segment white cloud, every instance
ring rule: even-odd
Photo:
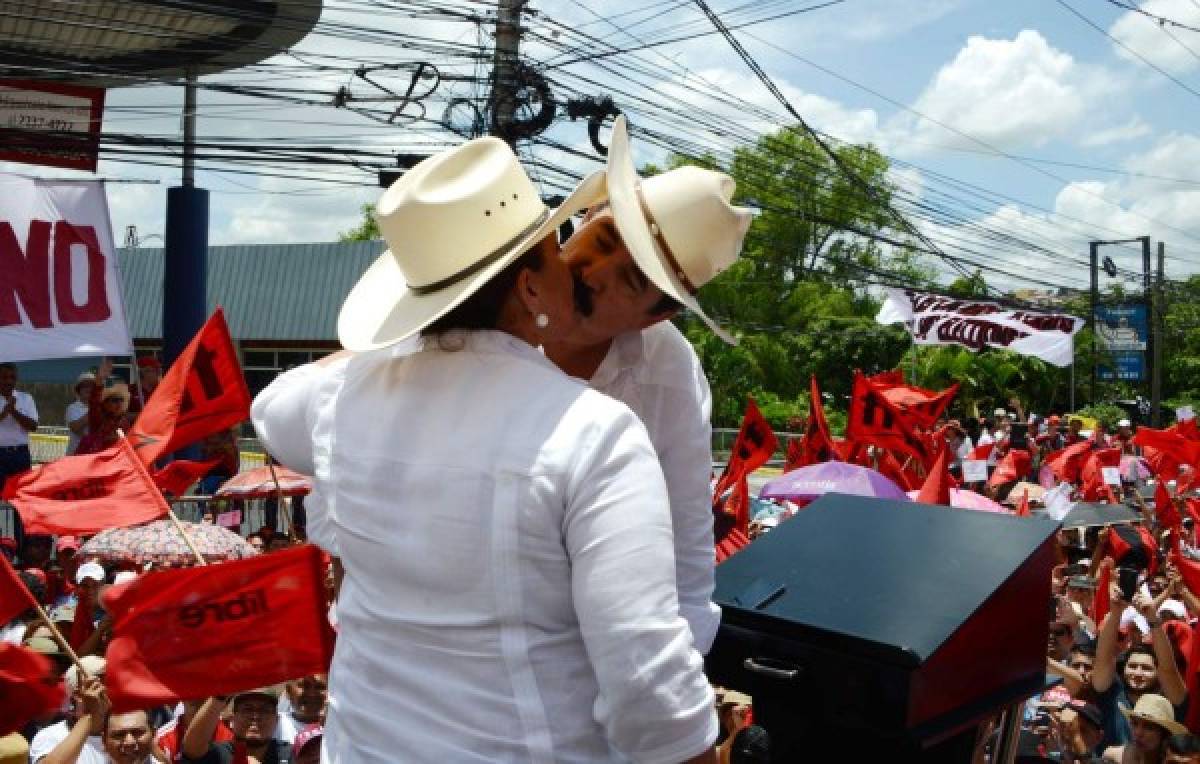
[[[1147,135],[1152,132],[1152,128],[1138,116],[1134,115],[1129,121],[1123,124],[1098,130],[1081,137],[1080,144],[1085,147],[1098,147],[1131,140]]]
[[[943,66],[914,103],[914,109],[941,123],[1005,150],[1042,145],[1075,129],[1078,121],[1088,113],[1089,103],[1111,85],[1106,85],[1101,77],[1077,63],[1070,54],[1055,48],[1036,30],[1023,30],[1012,40],[972,36],[951,62]],[[930,121],[907,114],[899,116],[889,127],[918,141],[956,147],[978,147],[971,141]]]
[[[1157,21],[1133,10],[1118,17],[1108,32],[1125,46],[1113,45],[1114,52],[1122,58],[1140,63],[1137,54],[1165,70],[1177,74],[1189,73],[1200,66],[1200,43],[1196,34],[1188,30],[1169,26],[1161,27]],[[1200,27],[1200,6],[1190,0],[1146,0],[1138,5],[1145,12],[1193,27]]]

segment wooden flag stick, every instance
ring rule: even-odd
[[[82,664],[80,658],[76,653],[68,641],[62,634],[40,604],[33,600],[33,603],[41,620],[51,631],[60,644],[65,650],[72,661],[80,673],[81,680],[90,676]]]
[[[285,506],[284,498],[281,486],[272,460],[268,453],[266,460],[267,465],[273,481],[275,489],[278,511],[283,514],[285,523],[285,531],[289,539],[295,542],[294,528],[291,518],[290,509],[290,505]]]
[[[164,504],[167,508],[167,515],[187,546],[194,555],[200,566],[206,566],[207,562],[185,530],[172,508],[162,499]],[[143,465],[135,457],[136,466],[141,472],[142,476],[154,491],[160,491]],[[126,435],[122,429],[118,429],[117,434],[121,439],[125,439]]]
[[[194,555],[200,566],[204,566],[208,564],[207,562],[194,543],[178,518],[173,509],[168,509],[168,516],[176,529],[183,539],[185,543]]]

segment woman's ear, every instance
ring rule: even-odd
[[[516,279],[514,292],[524,309],[531,314],[539,312],[541,304],[539,286],[537,274],[530,269],[526,268],[521,270]]]

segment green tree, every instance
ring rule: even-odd
[[[340,242],[363,241],[375,240],[382,237],[374,213],[374,204],[366,203],[361,206],[362,220],[358,226],[350,230],[339,233],[337,238]]]

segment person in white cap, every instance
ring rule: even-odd
[[[66,763],[89,764],[104,764],[108,761],[101,736],[104,722],[110,708],[103,680],[107,663],[103,657],[87,655],[79,660],[86,673],[81,675],[78,666],[73,666],[63,675],[70,703],[67,719],[41,730],[30,743],[30,764],[55,764]]]
[[[330,675],[321,760],[336,764],[401,761],[714,762],[718,728],[713,694],[677,602],[669,504],[663,476],[644,428],[628,408],[562,373],[536,349],[575,324],[571,274],[559,257],[554,232],[570,215],[601,200],[604,175],[588,176],[557,211],[546,208],[507,144],[483,137],[420,162],[384,193],[375,211],[389,250],[365,273],[343,304],[338,333],[349,354],[287,371],[257,396],[251,418],[268,451],[286,465],[315,477],[309,510],[309,537],[343,561],[344,576],[338,602],[339,636]],[[393,347],[418,332],[424,338],[417,352]]]
[[[546,355],[568,374],[588,381],[591,386],[628,405],[645,424],[664,472],[671,504],[677,579],[681,612],[690,625],[696,647],[706,654],[715,638],[721,612],[712,601],[715,562],[711,489],[711,394],[705,373],[693,347],[669,320],[684,306],[704,321],[722,340],[732,343],[734,339],[705,314],[695,299],[696,290],[736,261],[752,218],[750,210],[729,204],[736,184],[724,173],[688,166],[643,179],[635,171],[623,115],[614,123],[608,158],[608,206],[591,214],[562,250],[575,282],[576,305],[582,317],[576,330],[544,345]]]
[[[74,454],[81,438],[88,433],[89,405],[96,383],[95,373],[89,372],[83,372],[78,377],[73,388],[77,398],[66,407],[65,419],[69,432],[65,454],[70,455]]]

